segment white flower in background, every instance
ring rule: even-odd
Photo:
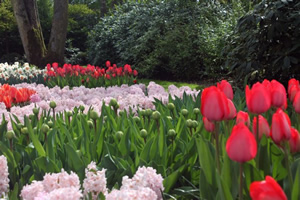
[[[0,183],[0,198],[3,193],[4,193],[4,194],[8,192],[9,184],[9,180],[8,175],[9,175],[8,171],[7,160],[5,156],[1,155],[0,158],[0,178],[1,176]]]

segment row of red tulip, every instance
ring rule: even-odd
[[[14,104],[19,104],[24,103],[30,101],[30,96],[36,93],[37,92],[31,89],[23,88],[18,89],[14,87],[9,86],[8,84],[5,84],[0,87],[0,102],[3,102],[8,110],[9,109],[10,109],[13,103]]]
[[[127,64],[123,67],[119,67],[118,68],[116,64],[111,65],[110,61],[107,61],[106,64],[107,69],[98,67],[99,66],[95,66],[88,64],[87,67],[83,67],[79,65],[64,64],[63,67],[59,67],[58,63],[48,64],[47,65],[47,72],[46,72],[48,77],[54,77],[58,76],[62,77],[69,76],[90,75],[94,78],[98,79],[98,78],[103,76],[107,79],[110,79],[111,77],[131,75],[136,76],[139,74],[136,70],[132,70],[131,66]]]
[[[283,148],[284,143],[289,143],[291,153],[300,152],[300,136],[298,130],[292,127],[290,117],[282,110],[287,108],[287,93],[285,88],[282,84],[275,80],[270,81],[265,80],[261,83],[254,84],[251,89],[247,85],[245,90],[247,107],[249,112],[256,114],[257,116],[253,118],[252,129],[252,133],[249,129],[250,125],[250,119],[248,113],[243,111],[236,112],[236,109],[232,101],[233,97],[233,91],[231,86],[227,81],[223,80],[215,86],[207,87],[203,92],[201,98],[201,109],[205,129],[210,132],[214,132],[215,126],[218,121],[236,119],[236,124],[233,128],[229,137],[226,143],[226,151],[230,159],[240,163],[249,161],[256,157],[258,147],[258,143],[263,134],[267,137],[271,137],[275,144]],[[253,199],[262,199],[257,197],[261,195],[265,197],[281,197],[278,199],[286,199],[284,193],[278,184],[271,177],[267,177],[266,181],[259,183],[253,183],[250,188],[250,194]],[[299,80],[291,79],[288,85],[288,96],[294,107],[296,112],[300,114],[300,91]],[[278,110],[272,115],[272,124],[270,128],[268,122],[261,114],[269,110],[272,106]],[[262,189],[260,186],[268,185],[272,185],[266,189]]]

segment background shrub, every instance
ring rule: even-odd
[[[88,54],[89,60],[92,64],[99,65],[103,65],[106,60],[112,60],[118,64],[128,63],[133,64],[143,77],[164,79],[183,80],[198,80],[209,72],[213,72],[213,69],[219,69],[224,59],[220,57],[221,51],[224,46],[224,38],[232,32],[234,25],[233,21],[234,13],[228,4],[222,4],[213,1],[201,3],[192,1],[181,1],[176,1],[140,3],[130,2],[117,7],[111,16],[104,17],[95,27],[91,33],[88,43],[89,49]]]
[[[228,66],[237,80],[248,75],[247,78],[252,74],[250,81],[257,81],[265,78],[270,79],[276,79],[284,83],[291,77],[300,77],[300,2],[291,0],[289,1],[273,0],[271,1],[263,1],[254,8],[253,12],[249,13],[240,19],[236,27],[235,32],[231,38],[228,45],[224,50],[227,60],[225,65]]]

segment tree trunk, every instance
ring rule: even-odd
[[[36,65],[41,68],[44,68],[47,63],[58,62],[63,64],[64,58],[64,53],[67,30],[68,16],[68,0],[54,0],[54,11],[53,15],[51,33],[48,47],[48,51],[45,45],[38,15],[38,11],[37,4],[36,0],[11,0],[19,31],[24,49],[27,61],[32,64]]]
[[[38,16],[37,5],[35,0],[11,0],[19,31],[27,61],[34,65],[41,66],[42,62],[41,58],[43,58],[46,54],[46,48],[44,42],[41,28]]]
[[[106,0],[100,0],[100,11],[101,13],[100,14],[102,18],[107,12],[107,9]]]

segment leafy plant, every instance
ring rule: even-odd
[[[298,1],[288,0],[290,1],[278,0],[266,1],[264,0],[254,8],[253,12],[249,13],[240,19],[236,27],[235,33],[230,39],[230,43],[224,50],[227,60],[226,65],[238,79],[247,75],[250,76],[250,80],[253,81],[264,78],[282,80],[280,81],[285,82],[291,77],[296,77],[300,75],[299,69],[300,41],[300,35],[299,26],[300,22],[299,17],[300,4]]]

